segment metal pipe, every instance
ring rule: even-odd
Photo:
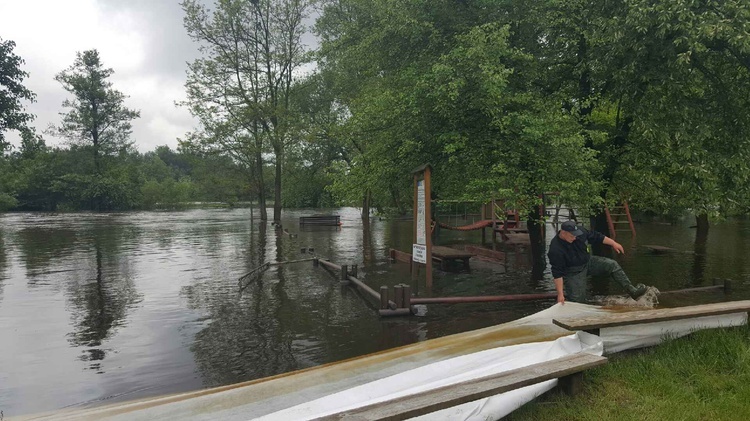
[[[434,304],[441,303],[445,304],[464,303],[489,302],[514,301],[527,301],[549,299],[553,299],[557,298],[557,293],[543,293],[541,294],[521,294],[513,295],[491,296],[477,296],[455,297],[437,297],[419,298],[417,297],[411,298],[411,305],[422,304]]]

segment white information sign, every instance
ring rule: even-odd
[[[415,221],[417,225],[416,232],[416,244],[426,245],[425,219],[425,191],[424,180],[418,181],[417,194],[417,220]]]
[[[420,263],[426,264],[427,260],[426,259],[426,245],[420,244],[413,244],[413,261]]]

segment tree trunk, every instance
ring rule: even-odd
[[[281,188],[282,190],[282,171],[283,151],[281,147],[274,147],[276,156],[275,169],[274,192],[274,222],[280,223],[282,207]]]
[[[692,277],[691,284],[693,286],[700,286],[703,284],[706,265],[706,257],[708,233],[709,223],[707,214],[703,214],[699,215],[696,215],[697,228],[694,246],[694,258],[691,270]]]
[[[260,221],[267,221],[268,218],[266,206],[265,190],[265,186],[263,172],[263,162],[262,153],[259,147],[256,152],[256,171],[257,173],[256,180],[258,184],[258,204],[260,212]]]
[[[547,264],[546,259],[546,248],[544,235],[545,226],[542,220],[540,220],[540,216],[541,206],[535,206],[529,211],[527,222],[527,228],[529,233],[530,245],[532,257],[532,273],[534,278],[539,279],[542,277]]]
[[[371,205],[371,193],[370,189],[366,189],[363,196],[363,199],[361,215],[362,221],[366,223],[369,222],[370,209]]]
[[[708,214],[703,213],[703,214],[696,215],[697,230],[696,237],[697,238],[707,239],[709,228]]]

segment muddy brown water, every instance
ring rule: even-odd
[[[0,214],[0,409],[6,417],[70,407],[81,407],[232,384],[351,358],[403,345],[514,320],[553,305],[552,301],[421,306],[419,317],[381,319],[367,297],[339,284],[329,273],[306,262],[271,268],[239,288],[238,278],[263,263],[311,257],[302,247],[339,264],[359,264],[359,277],[372,287],[411,282],[407,265],[388,262],[387,249],[411,250],[412,221],[374,219],[364,227],[355,208],[328,210],[341,216],[343,227],[299,227],[297,218],[319,212],[311,210],[285,211],[282,224],[294,237],[250,221],[250,209],[100,214]],[[750,220],[730,220],[712,226],[707,240],[697,240],[689,224],[639,224],[637,242],[626,233],[620,235],[627,254],[617,258],[631,278],[664,291],[734,281],[731,295],[718,291],[660,296],[662,307],[750,298]],[[472,272],[436,272],[432,292],[419,283],[413,287],[423,296],[524,294],[555,291],[548,270],[534,269],[524,248],[510,247],[506,264],[472,260]],[[442,231],[439,241],[444,245],[479,244],[481,234]],[[603,278],[591,282],[592,296],[621,294],[617,286]],[[655,254],[643,245],[672,247],[678,252]],[[448,223],[467,224],[473,221],[457,220]],[[555,234],[549,225],[548,240]]]

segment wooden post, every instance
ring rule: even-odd
[[[418,188],[419,174],[415,172],[414,174],[413,187],[413,243],[416,243],[417,233],[417,227],[418,219],[417,215],[418,201]],[[416,281],[418,263],[412,259],[411,264],[411,271],[412,281]]]
[[[352,265],[350,273],[352,277],[358,277],[358,265],[354,264],[356,265]]]
[[[403,288],[401,284],[394,286],[394,299],[397,309],[405,307],[403,305]]]
[[[426,165],[424,172],[424,180],[425,208],[426,256],[426,283],[428,290],[432,288],[433,279],[432,276],[432,252],[431,225],[432,221],[431,204],[431,165]]]
[[[495,208],[495,199],[492,199],[491,203],[490,204],[490,209],[492,217],[492,250],[494,251],[496,250],[497,226],[497,220]]]
[[[428,163],[413,171],[414,179],[414,192],[413,209],[414,221],[413,228],[413,244],[424,247],[425,256],[426,278],[426,285],[429,291],[432,287],[432,243],[431,180],[431,167]],[[412,261],[412,281],[416,281],[419,263]],[[424,231],[424,238],[418,238],[417,233],[422,230]],[[424,226],[419,226],[421,217],[424,221]],[[420,208],[422,202],[424,206]]]
[[[341,265],[340,277],[340,281],[343,283],[348,283],[348,266],[346,265]]]
[[[406,308],[411,308],[411,288],[410,286],[406,284],[402,284],[403,298],[403,306]]]
[[[564,393],[571,396],[580,393],[583,387],[583,372],[578,372],[559,378],[558,383]]]
[[[388,309],[388,287],[386,286],[381,286],[380,289],[380,308],[381,310]]]
[[[318,267],[319,265],[319,258],[318,260],[317,258],[313,260],[313,263],[314,267]]]

